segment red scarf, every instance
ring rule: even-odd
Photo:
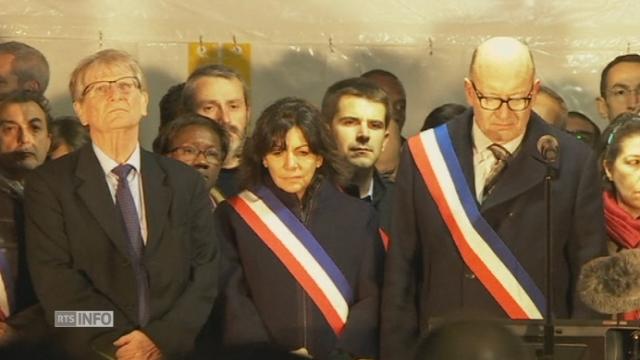
[[[615,196],[612,192],[605,191],[603,195],[605,217],[608,236],[619,246],[625,249],[631,249],[639,247],[640,241],[640,220],[635,218],[619,205]],[[624,320],[636,320],[640,319],[640,309],[623,313]]]
[[[631,249],[639,247],[640,243],[640,221],[632,216],[624,209],[619,205],[615,197],[611,192],[605,191],[603,196],[605,215],[606,224],[608,236],[621,247],[625,249]]]

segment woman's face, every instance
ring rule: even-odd
[[[283,143],[277,148],[272,149],[263,159],[263,165],[267,168],[272,179],[279,188],[286,192],[296,194],[299,199],[303,197],[307,188],[311,182],[316,171],[322,164],[323,160],[322,156],[314,154],[311,150],[300,128],[294,127],[287,132]]]
[[[616,190],[618,203],[623,208],[630,214],[635,217],[640,216],[640,134],[634,134],[625,138],[620,144],[620,151],[613,164],[604,164],[607,177],[613,182]]]

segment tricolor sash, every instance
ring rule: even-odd
[[[353,300],[353,292],[344,275],[303,223],[266,187],[261,187],[254,192],[246,190],[228,200],[231,205],[255,233],[276,256],[298,282],[319,309],[337,336],[341,333],[346,323],[349,311],[349,306]]]
[[[464,261],[511,319],[541,319],[546,303],[543,294],[507,246],[481,215],[474,197],[467,183],[449,136],[446,124],[431,130],[425,131],[408,140],[410,150],[417,167],[445,222]]]

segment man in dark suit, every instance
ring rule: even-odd
[[[378,211],[381,226],[385,231],[389,231],[391,215],[391,207],[393,196],[393,183],[382,178],[375,166],[388,141],[389,135],[388,127],[391,122],[391,115],[389,103],[389,97],[383,89],[370,79],[359,77],[341,80],[331,85],[326,91],[323,98],[321,111],[325,122],[330,129],[339,151],[344,157],[351,170],[351,185],[346,188],[347,193],[369,202]]]
[[[46,327],[32,287],[27,265],[25,244],[24,211],[23,206],[24,196],[24,179],[27,174],[45,162],[50,143],[50,117],[47,99],[38,93],[30,91],[16,91],[7,94],[0,102],[0,344],[14,340],[19,340],[26,337],[38,337]]]
[[[597,166],[588,147],[548,124],[530,110],[541,84],[536,78],[533,60],[528,48],[517,40],[509,38],[493,38],[480,45],[473,54],[469,76],[465,81],[465,93],[471,109],[438,128],[409,139],[403,153],[396,185],[395,214],[392,226],[392,240],[387,260],[382,305],[381,343],[382,359],[409,359],[420,336],[425,334],[434,317],[474,315],[495,318],[540,318],[544,317],[545,261],[545,206],[543,180],[548,168],[535,146],[542,135],[552,135],[559,141],[560,157],[552,166],[556,175],[552,183],[553,211],[554,314],[559,318],[586,317],[592,315],[575,296],[575,283],[581,267],[588,260],[605,253],[603,214]],[[460,172],[451,171],[453,181],[433,182],[433,178],[443,180],[442,171],[432,171],[439,151],[450,170],[455,162]],[[449,152],[443,141],[423,151],[433,138],[450,140]],[[455,196],[462,198],[465,211],[455,211]],[[472,215],[474,208],[479,217],[464,220],[464,213]],[[475,230],[480,236],[468,236]],[[492,257],[501,261],[485,261]],[[455,226],[466,222],[469,226]],[[478,246],[480,237],[484,246]]]
[[[192,348],[195,337],[209,314],[216,295],[217,277],[217,246],[211,219],[211,206],[201,175],[186,165],[141,149],[138,140],[140,119],[147,114],[148,96],[144,77],[137,62],[127,53],[111,49],[101,51],[81,61],[72,74],[70,84],[74,108],[82,123],[89,126],[92,143],[67,156],[46,164],[28,177],[25,192],[26,221],[29,264],[35,289],[50,323],[56,324],[55,311],[113,311],[114,324],[109,327],[73,328],[56,328],[62,341],[80,358],[103,357],[125,359],[183,358]]]

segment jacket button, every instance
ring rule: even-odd
[[[465,278],[470,279],[475,279],[476,277],[477,276],[473,273],[466,273],[464,274]]]

